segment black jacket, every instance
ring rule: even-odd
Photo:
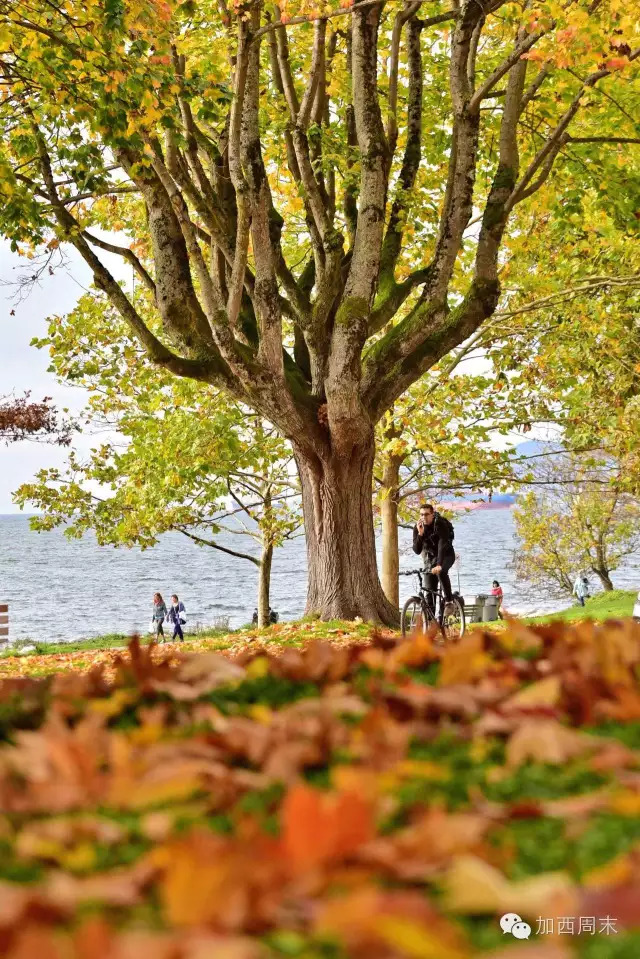
[[[413,530],[413,549],[416,554],[420,554],[429,559],[431,565],[442,565],[445,555],[453,552],[453,545],[450,528],[447,523],[443,522],[441,516],[436,512],[433,524],[429,526],[425,525],[423,535],[419,534],[417,524]],[[438,561],[433,563],[434,558]]]

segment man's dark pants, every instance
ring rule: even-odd
[[[455,552],[452,548],[444,553],[442,563],[442,568],[439,577],[434,574],[428,573],[426,577],[426,589],[434,591],[427,594],[427,599],[432,612],[435,613],[435,593],[438,587],[438,577],[441,581],[444,595],[447,602],[452,601],[452,591],[450,579],[448,574],[455,561]],[[427,568],[430,569],[437,564],[437,557],[428,557]]]

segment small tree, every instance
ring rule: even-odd
[[[38,472],[35,482],[20,486],[15,497],[21,507],[32,501],[43,514],[32,518],[32,527],[41,531],[64,524],[66,535],[79,538],[91,529],[102,545],[152,547],[162,533],[176,530],[198,544],[253,563],[259,570],[258,603],[259,625],[268,625],[270,578],[274,549],[295,533],[302,521],[290,447],[262,419],[208,385],[164,375],[159,378],[149,365],[139,364],[136,347],[123,324],[118,324],[122,338],[114,340],[119,318],[86,296],[70,315],[50,319],[48,336],[36,344],[51,349],[54,370],[65,382],[78,384],[91,392],[84,423],[94,435],[109,437],[95,446],[84,460],[71,450],[66,470],[48,469]],[[220,532],[254,538],[261,546],[260,558],[215,539]]]
[[[526,480],[528,459],[517,452],[515,439],[531,429],[531,421],[546,423],[555,418],[542,391],[534,395],[516,382],[513,386],[507,377],[495,372],[489,363],[481,374],[458,371],[453,377],[454,369],[476,353],[472,340],[411,389],[382,420],[375,479],[382,533],[382,562],[381,579],[385,594],[392,603],[398,605],[398,526],[412,520],[419,499],[477,495],[480,490],[500,492]],[[498,439],[502,439],[502,448],[496,448]]]
[[[514,511],[518,543],[514,564],[518,579],[547,590],[551,587],[562,593],[571,593],[576,572],[587,568],[597,576],[605,590],[613,590],[611,573],[617,569],[624,558],[640,550],[640,503],[622,491],[621,470],[610,462],[560,454],[551,462],[535,471],[547,484],[541,492],[527,492]]]

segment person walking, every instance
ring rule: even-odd
[[[181,641],[185,640],[182,627],[186,622],[186,612],[184,603],[180,601],[177,595],[173,594],[171,598],[171,605],[167,614],[167,619],[173,626],[173,640],[177,638]]]
[[[503,599],[503,591],[498,580],[493,580],[492,586],[491,595],[496,597],[497,603],[497,614],[500,619],[503,619],[502,607]]]
[[[577,598],[579,603],[583,608],[585,605],[585,599],[589,597],[588,581],[586,576],[578,575],[575,581],[573,589],[573,593]]]
[[[162,596],[159,592],[155,592],[153,600],[152,621],[152,626],[155,627],[155,632],[156,638],[164,637],[163,623],[167,615],[167,608]]]

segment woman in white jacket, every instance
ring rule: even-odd
[[[576,579],[573,589],[573,593],[577,598],[579,603],[583,608],[585,605],[585,599],[589,597],[589,585],[586,576],[580,575]]]

